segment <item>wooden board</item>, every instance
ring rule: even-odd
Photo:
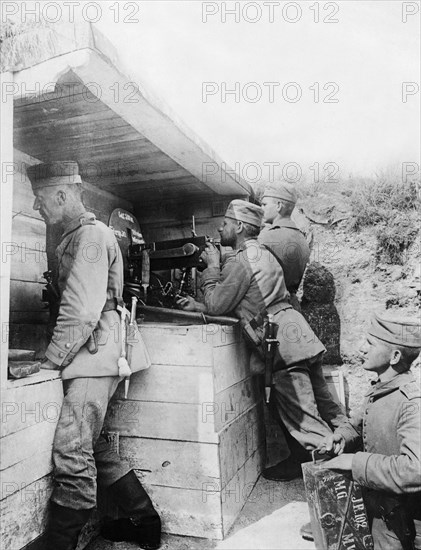
[[[248,377],[218,393],[215,395],[212,406],[206,408],[206,403],[203,404],[206,413],[204,419],[212,417],[215,425],[215,430],[219,432],[233,422],[251,408],[259,401],[263,400],[263,394],[260,381],[257,377]]]
[[[131,467],[140,470],[147,475],[148,483],[171,487],[201,490],[205,484],[211,483],[220,476],[218,444],[197,443],[182,441],[127,437],[120,437],[120,455],[123,460],[127,460]]]
[[[202,490],[181,489],[150,484],[145,476],[145,487],[161,516],[163,523],[163,531],[167,533],[207,538],[222,539],[222,523],[220,502],[221,496],[214,483],[205,484]]]
[[[166,403],[180,403],[201,404],[205,402],[209,402],[213,400],[213,376],[211,367],[168,365],[158,365],[154,364],[148,369],[136,373],[131,376],[128,397],[130,399],[140,401],[154,401]],[[124,384],[120,384],[115,395],[118,398],[123,398]]]
[[[241,345],[232,344],[225,346],[221,346],[215,347],[213,351],[214,355],[214,387],[216,394],[249,376],[249,368],[248,353],[243,342]]]
[[[35,282],[31,282],[11,280],[10,285],[10,311],[26,311],[24,312],[33,311],[31,312],[38,311],[43,312],[45,309],[42,299],[42,285]]]
[[[43,272],[47,270],[47,257],[45,249],[32,250],[25,247],[19,247],[13,251],[15,252],[12,257],[11,272],[11,279],[21,281],[36,283],[44,282],[42,276]]]
[[[26,247],[33,250],[45,250],[46,228],[44,221],[27,216],[22,214],[13,218],[12,225],[12,238],[11,242],[16,244],[18,246]]]
[[[44,477],[52,472],[52,448],[50,447],[38,444],[39,451],[34,454],[32,448],[32,455],[24,460],[0,472],[1,487],[0,496],[0,500],[9,496],[14,493],[22,490],[34,482]]]
[[[264,446],[260,446],[239,470],[234,477],[224,488],[221,495],[223,526],[223,536],[226,537],[244,505],[247,501],[264,466]]]
[[[190,366],[213,366],[212,347],[212,342],[203,340],[204,331],[202,327],[181,327],[170,325],[156,324],[145,324],[141,326],[141,330],[151,357],[152,364]]]
[[[37,423],[25,429],[6,436],[1,439],[1,470],[6,469],[23,461],[34,456],[34,450],[42,451],[51,449],[53,441],[56,426],[60,412],[61,406],[57,404],[53,405],[49,404],[45,409],[46,414],[51,414],[51,421],[46,420]],[[22,407],[21,411],[21,415],[26,415],[31,414],[35,417],[38,414],[36,406],[30,414],[28,409]]]
[[[16,550],[23,547],[41,534],[46,529],[48,503],[52,490],[52,483],[51,476],[47,476],[27,486],[23,491],[17,492],[6,498],[0,502],[0,509],[2,550]]]
[[[9,345],[10,349],[30,349],[36,352],[35,359],[40,359],[44,357],[46,349],[48,345],[47,329],[46,324],[48,321],[48,311],[24,311],[20,312],[10,312],[10,323],[7,328],[9,332]]]
[[[190,441],[209,443],[217,443],[218,437],[212,422],[203,422],[203,406],[194,404],[165,403],[155,402],[145,402],[130,400],[117,400],[110,403],[105,422],[106,431],[119,431],[121,436]]]
[[[57,379],[48,381],[39,381],[38,383],[32,384],[30,379],[25,379],[26,385],[15,388],[2,389],[1,398],[2,406],[1,411],[0,434],[2,438],[6,436],[25,429],[32,426],[36,426],[43,422],[47,422],[49,419],[53,420],[53,415],[61,406],[63,395],[62,384],[61,379]]]
[[[59,78],[59,90],[66,92],[59,97],[56,91],[39,96],[16,101],[16,145],[44,161],[60,159],[64,148],[79,163],[125,160],[136,162],[140,157],[144,157],[141,147],[146,144],[151,151],[149,168],[142,162],[139,174],[144,177],[149,173],[184,170],[189,179],[180,185],[172,178],[166,177],[163,192],[167,194],[175,192],[175,197],[186,197],[193,192],[203,197],[215,192],[245,196],[251,192],[250,186],[244,181],[239,181],[221,168],[221,160],[216,157],[215,153],[195,136],[162,105],[156,105],[143,89],[135,91],[136,105],[129,105],[122,101],[115,101],[114,85],[124,87],[129,80],[108,61],[93,50],[80,50],[45,62],[41,70],[35,63],[31,68],[20,71],[17,80],[18,86],[21,78],[29,87],[48,78],[50,83]],[[143,200],[152,195],[141,188],[141,182],[132,190],[122,182],[118,193],[128,199]],[[219,173],[203,178],[203,166],[205,162],[217,164]],[[86,89],[83,83],[92,83],[94,78],[101,90],[100,99]],[[154,200],[160,200],[160,190],[151,189]],[[66,91],[67,78],[71,82]],[[131,178],[131,169],[125,171]]]
[[[221,486],[225,486],[234,478],[238,471],[254,453],[257,449],[264,446],[264,427],[262,421],[262,402],[245,413],[222,432],[220,434],[220,443],[219,447],[220,457],[220,474]]]
[[[45,223],[39,213],[39,212],[33,209],[35,199],[30,182],[25,173],[21,172],[17,172],[14,176],[13,205],[13,212],[16,217],[23,215],[38,219],[43,224]]]
[[[337,368],[339,367],[328,365],[323,365],[323,373],[327,383],[330,392],[333,398],[336,402],[340,404],[344,407],[346,406],[346,401],[345,386],[344,377],[342,371]]]
[[[2,337],[0,341],[0,388],[4,385],[7,375],[6,364],[7,366],[8,344],[8,339],[4,337],[3,333],[5,324],[7,324],[9,317],[10,261],[5,261],[4,256],[4,244],[12,242],[12,214],[10,206],[12,204],[13,184],[13,175],[4,170],[1,180],[0,191],[0,202],[2,211],[0,218],[0,232],[2,244],[2,260],[0,263],[0,316],[2,324]],[[11,166],[13,162],[13,138],[12,133],[14,112],[13,103],[13,98],[10,94],[8,97],[2,96],[2,101],[0,101],[0,110],[1,122],[0,127],[1,159],[2,171],[7,165]],[[10,71],[5,71],[0,74],[0,85],[2,90],[7,89],[3,86],[10,86],[14,80],[14,76]]]

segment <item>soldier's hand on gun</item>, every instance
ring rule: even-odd
[[[200,257],[207,266],[208,268],[213,267],[220,267],[220,250],[211,242],[207,242],[205,250],[202,253]]]
[[[177,300],[176,302],[179,307],[185,311],[203,312],[204,314],[206,311],[206,309],[205,305],[195,300],[193,297],[189,296],[180,296]]]
[[[333,433],[325,438],[322,444],[322,449],[325,449],[326,454],[340,455],[343,453],[345,446],[345,439],[341,434],[337,433]]]
[[[196,302],[193,297],[189,296],[182,296],[178,297],[176,302],[178,306],[182,309],[186,311],[196,311]]]

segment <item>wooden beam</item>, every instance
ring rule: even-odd
[[[217,194],[243,196],[250,195],[253,191],[247,182],[221,168],[222,162],[217,155],[174,116],[165,105],[152,96],[141,86],[134,94],[135,103],[115,102],[115,87],[119,86],[121,90],[134,79],[122,74],[118,60],[113,64],[94,50],[82,49],[55,58],[49,59],[40,64],[16,73],[17,89],[23,97],[29,96],[39,83],[58,82],[65,82],[68,74],[86,83],[95,81],[98,85],[100,101],[82,102],[74,111],[75,115],[83,114],[78,107],[85,109],[85,113],[102,110],[104,104],[134,128],[141,136],[146,138],[176,163],[184,168],[203,184]],[[54,160],[55,156],[54,150],[52,149],[44,153],[42,160]],[[63,119],[62,113],[54,107],[50,115],[57,120]],[[30,106],[37,110],[39,106],[35,103]],[[51,99],[48,103],[53,103],[58,100]],[[93,88],[89,91],[94,92]]]
[[[251,187],[243,180],[236,181],[233,176],[221,170],[221,161],[217,156],[214,151],[204,144],[171,113],[165,105],[159,104],[156,98],[152,99],[142,87],[134,95],[137,103],[115,102],[114,91],[116,84],[123,90],[125,85],[133,80],[124,76],[112,65],[100,57],[96,52],[92,52],[85,64],[80,64],[73,69],[83,82],[95,81],[101,85],[101,101],[110,107],[132,126],[181,166],[185,168],[205,185],[219,194],[228,194],[247,195],[251,193]],[[204,175],[205,167],[210,163],[215,169],[215,174]]]
[[[0,133],[1,169],[0,200],[2,212],[1,217],[0,228],[2,252],[0,266],[0,300],[2,333],[0,347],[0,383],[3,388],[7,379],[8,348],[9,344],[8,339],[3,333],[3,329],[9,322],[10,276],[11,260],[11,256],[4,256],[8,243],[11,243],[12,237],[12,215],[13,191],[13,96],[4,94],[0,103],[1,123]],[[0,85],[2,90],[14,85],[14,75],[10,72],[5,72],[0,75]]]

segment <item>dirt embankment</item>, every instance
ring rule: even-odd
[[[384,232],[381,225],[376,224],[355,228],[355,206],[348,197],[339,191],[330,190],[301,197],[293,216],[297,224],[310,236],[312,243],[311,262],[317,262],[325,267],[333,275],[335,287],[334,304],[339,314],[340,330],[340,352],[343,363],[342,367],[349,393],[349,407],[352,414],[361,402],[371,376],[362,369],[358,350],[363,341],[373,311],[395,311],[401,316],[408,315],[419,316],[420,306],[420,232],[405,245],[398,254],[391,254],[384,237],[389,232],[395,240],[398,236],[394,230],[390,232],[390,224],[386,224]],[[404,216],[404,232],[408,223],[413,223],[416,215],[415,210],[409,210]],[[412,368],[419,377],[420,367],[420,358]],[[402,224],[395,227],[398,233]]]

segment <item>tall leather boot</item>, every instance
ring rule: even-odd
[[[74,550],[77,545],[79,534],[91,515],[92,509],[77,510],[69,508],[63,507],[51,501],[50,506],[50,519],[46,535],[46,541],[47,545],[46,550]]]
[[[136,476],[135,472],[132,470],[108,488],[108,493],[127,518],[124,518],[107,522],[101,530],[101,535],[107,539],[116,542],[122,541],[131,542],[136,542],[142,548],[146,550],[153,550],[159,548],[161,535],[161,523],[160,518],[153,505],[149,497]]]

